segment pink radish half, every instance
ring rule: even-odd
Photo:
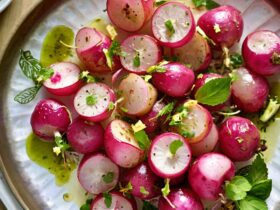
[[[181,62],[187,65],[190,65],[190,67],[193,71],[198,72],[207,69],[210,63],[212,58],[211,51],[210,47],[206,39],[201,36],[200,34],[196,33],[192,39],[191,40],[191,41],[181,47],[171,49],[172,53],[172,55],[178,58],[179,62]]]
[[[111,195],[112,199],[111,204],[109,208],[106,205],[106,203],[104,198],[102,195],[98,195],[93,201],[91,205],[90,210],[137,210],[137,208],[136,203],[134,198],[131,198],[129,199],[125,197],[120,193],[116,192],[110,192],[109,194]]]
[[[121,50],[127,55],[121,57],[121,63],[124,68],[129,71],[133,73],[140,74],[145,74],[147,69],[151,66],[156,65],[161,59],[161,50],[158,45],[157,41],[153,38],[147,35],[132,35],[127,38],[123,41],[121,45]]]
[[[235,173],[235,168],[233,164],[230,159],[223,155],[218,153],[207,153],[198,158],[191,167],[189,171],[188,178],[189,183],[194,192],[202,199],[215,200],[219,198],[219,194],[222,193],[223,187],[224,182],[231,179]]]
[[[54,72],[53,76],[46,80],[43,84],[47,91],[55,95],[63,96],[67,96],[72,94],[76,92],[80,87],[82,82],[81,82],[79,78],[80,74],[80,69],[76,64],[68,62],[59,62],[61,63],[56,63],[50,66],[50,67]]]
[[[116,26],[126,31],[130,32],[134,32],[140,30],[143,26],[146,21],[150,18],[153,8],[153,1],[151,0],[107,0],[107,12],[110,19]]]
[[[113,163],[110,159],[104,156],[103,154],[98,153],[92,155],[84,156],[79,165],[78,170],[78,179],[82,187],[88,192],[93,194],[97,194],[109,191],[115,187],[118,181],[119,177],[119,169],[117,165]],[[109,172],[113,178],[111,179],[113,180],[108,180],[104,178]]]
[[[166,132],[156,137],[153,141],[148,154],[148,161],[151,168],[154,173],[159,176],[163,178],[173,178],[178,177],[185,173],[190,163],[191,159],[191,151],[188,144],[183,137],[176,133]],[[170,149],[170,144],[176,140],[181,141],[182,145],[177,151],[175,155],[171,154]]]
[[[178,2],[171,2],[164,4],[157,9],[154,14],[152,20],[152,30],[154,35],[156,39],[160,41],[162,45],[169,47],[181,47],[192,39],[195,33],[195,22],[191,10],[183,4]]]
[[[150,84],[144,80],[141,76],[134,74],[130,73],[126,78],[122,80],[118,89],[123,99],[120,105],[121,110],[125,110],[127,115],[140,116],[147,114],[152,108],[157,98],[157,92],[155,88]]]
[[[134,137],[133,132],[131,126],[127,123],[121,120],[113,120],[106,128],[105,132],[104,141],[105,150],[109,158],[113,161],[118,165],[125,168],[130,168],[135,166],[143,160],[145,155],[144,151],[139,146],[137,141]]]
[[[272,75],[280,72],[280,37],[274,33],[270,31],[257,31],[248,35],[244,41],[242,47],[242,53],[245,62],[249,69],[260,75]]]
[[[100,149],[103,144],[103,138],[104,130],[102,126],[100,124],[96,123],[88,122],[83,119],[79,117],[72,122],[68,128],[67,133],[67,139],[73,149],[78,152],[84,154],[93,153],[91,152],[96,152]]]
[[[80,116],[86,120],[88,120],[94,122],[98,122],[108,118],[111,114],[113,110],[109,110],[110,103],[114,103],[116,98],[114,92],[106,85],[102,83],[89,83],[81,88],[76,94],[75,98],[74,99],[74,105],[75,109]]]
[[[71,116],[70,112],[66,106],[60,102],[57,101],[52,99],[41,99],[43,100],[39,101],[34,110],[31,116],[31,120],[30,121],[32,128],[33,132],[40,138],[43,140],[49,141],[53,141],[54,139],[54,133],[57,131],[61,133],[61,134],[65,133],[71,121]]]
[[[213,151],[215,147],[217,144],[219,137],[219,135],[217,127],[214,123],[209,133],[204,139],[197,143],[191,144],[190,145],[193,157],[194,156],[196,156],[196,157],[209,152]]]

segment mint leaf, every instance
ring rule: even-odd
[[[271,192],[272,188],[272,180],[270,179],[266,179],[268,180],[263,180],[255,183],[249,193],[250,195],[254,196],[263,200],[266,200],[269,196]]]
[[[140,130],[140,131],[134,133],[134,136],[138,143],[139,147],[143,150],[147,150],[149,148],[150,144],[150,140],[148,136],[144,130]]]
[[[219,78],[213,79],[204,84],[201,88],[199,88],[195,95],[195,98],[199,103],[213,106],[224,103],[228,98],[230,96],[230,92],[231,78],[227,77],[223,78]]]
[[[212,9],[220,6],[219,4],[212,0],[192,0],[193,4],[194,2],[195,7],[199,7],[204,6],[209,10],[210,10]]]
[[[15,101],[21,104],[26,104],[33,100],[36,96],[41,87],[41,85],[36,85],[38,86],[31,87],[24,90],[17,94],[14,98]]]
[[[140,57],[139,53],[136,53],[136,54],[133,60],[133,66],[135,67],[139,67],[141,62],[140,61]]]
[[[158,7],[167,2],[166,0],[156,0],[154,3],[154,7]]]
[[[170,179],[166,179],[165,181],[165,185],[161,190],[164,197],[165,195],[165,197],[169,195],[170,191],[170,187],[169,182],[170,184]]]
[[[106,183],[111,183],[113,181],[114,177],[114,173],[112,172],[108,172],[108,173],[102,176],[103,181]]]
[[[143,200],[143,205],[142,210],[157,210],[159,209],[147,201]]]
[[[268,210],[267,204],[262,200],[252,196],[247,196],[246,198],[237,202],[237,206],[239,210]]]
[[[254,185],[258,182],[264,180],[266,180],[268,176],[268,170],[263,158],[259,155],[257,155],[250,168],[246,177],[251,184]]]
[[[183,142],[180,140],[175,140],[169,145],[169,149],[172,155],[175,155],[178,149],[183,146]]]
[[[83,204],[80,208],[80,210],[90,210],[90,206],[92,202],[93,199],[87,199],[85,204]]]
[[[145,196],[149,195],[149,193],[145,188],[144,186],[140,186],[140,192]]]
[[[175,33],[175,30],[173,24],[171,20],[167,20],[166,22],[165,20],[165,26],[167,30],[170,37]]]
[[[250,191],[251,187],[252,187],[248,180],[244,177],[240,176],[235,176],[231,181],[226,183],[225,187],[225,191],[228,198],[234,201],[237,201],[242,199],[246,197],[248,191]]]
[[[33,80],[33,81],[37,81],[36,80],[42,67],[39,61],[33,57],[30,51],[26,51],[20,50],[20,54],[19,65],[22,71],[26,77]]]
[[[103,193],[104,202],[107,208],[110,208],[112,204],[112,195],[110,193],[106,192]]]

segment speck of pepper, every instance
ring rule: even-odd
[[[86,43],[87,42],[89,41],[89,37],[87,35],[85,38]]]

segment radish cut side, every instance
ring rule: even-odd
[[[193,16],[189,8],[181,3],[171,2],[163,5],[158,8],[155,13],[152,19],[152,27],[153,33],[156,39],[160,41],[164,46],[174,47],[178,47],[182,46],[192,39],[194,35],[195,31],[195,25]],[[174,31],[171,33],[166,25],[167,21],[171,21]]]
[[[161,51],[155,39],[147,35],[133,35],[125,39],[121,45],[122,52],[123,52],[127,55],[122,57],[121,58],[121,63],[125,69],[131,72],[139,74],[145,74],[148,67],[152,66],[156,64],[160,61],[161,57]],[[134,61],[138,56],[140,61],[139,65],[134,66]]]

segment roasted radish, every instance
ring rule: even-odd
[[[245,62],[248,68],[258,74],[262,75],[266,75],[266,76],[275,74],[280,72],[280,37],[274,33],[270,31],[257,31],[248,35],[244,41],[242,47],[242,53]]]
[[[67,139],[72,148],[76,151],[80,153],[85,154],[96,152],[102,147],[103,143],[103,137],[104,131],[103,127],[99,124],[98,123],[88,122],[83,119],[79,117],[72,122],[68,128],[67,133]]]
[[[143,161],[145,155],[144,151],[139,147],[138,143],[134,137],[133,132],[131,126],[127,123],[121,120],[113,120],[106,128],[105,132],[104,141],[105,150],[109,158],[115,162],[118,165],[124,168],[131,168]]]
[[[76,64],[68,62],[59,62],[61,63],[56,63],[50,66],[50,67],[54,72],[53,76],[46,80],[43,84],[47,91],[55,95],[64,96],[70,95],[74,93],[78,90],[81,85],[80,76],[80,69]]]
[[[161,50],[158,45],[157,41],[153,38],[147,35],[132,35],[127,38],[123,41],[121,45],[121,48],[122,52],[126,55],[121,57],[121,63],[124,68],[129,71],[133,73],[140,74],[145,74],[148,67],[152,66],[158,63],[161,59]]]
[[[74,105],[75,109],[80,116],[86,120],[88,120],[94,122],[98,122],[108,118],[111,114],[113,110],[109,108],[115,101],[115,95],[113,91],[106,85],[102,83],[89,83],[81,88],[76,94],[75,98],[74,99]]]
[[[245,118],[239,117],[231,117],[222,123],[219,129],[219,137],[220,147],[225,155],[226,155],[234,161],[244,161],[248,160],[253,157],[257,150],[260,145],[260,133],[256,126],[249,120]]]
[[[32,127],[33,132],[40,138],[47,141],[52,141],[54,138],[54,134],[55,132],[59,132],[62,134],[66,132],[67,128],[71,121],[71,116],[69,111],[67,107],[61,103],[52,99],[42,99],[36,106],[31,116],[31,118],[30,122]]]
[[[178,2],[171,2],[164,4],[158,8],[155,12],[152,18],[152,30],[155,37],[162,45],[170,47],[181,47],[192,39],[195,33],[195,22],[191,10],[183,4]]]
[[[147,114],[152,108],[154,104],[156,101],[157,96],[157,92],[155,88],[150,84],[143,79],[142,77],[135,74],[130,73],[126,78],[121,81],[118,91],[123,99],[120,104],[119,106],[122,111],[129,115],[140,116]]]
[[[178,177],[185,173],[189,166],[191,159],[191,151],[188,144],[183,137],[176,133],[166,132],[156,137],[153,141],[149,151],[148,158],[149,164],[153,172],[157,175],[163,178],[173,178]]]
[[[97,194],[109,191],[115,187],[118,181],[119,177],[119,169],[117,165],[113,163],[110,159],[104,156],[103,154],[98,153],[92,155],[84,156],[79,165],[78,170],[78,179],[82,187],[88,192],[93,194]]]
[[[224,182],[231,179],[235,173],[235,168],[233,164],[230,159],[223,155],[218,153],[208,153],[199,157],[190,168],[188,176],[188,181],[190,185],[193,190],[201,199],[214,200],[218,199],[221,192],[222,194],[223,186]]]

